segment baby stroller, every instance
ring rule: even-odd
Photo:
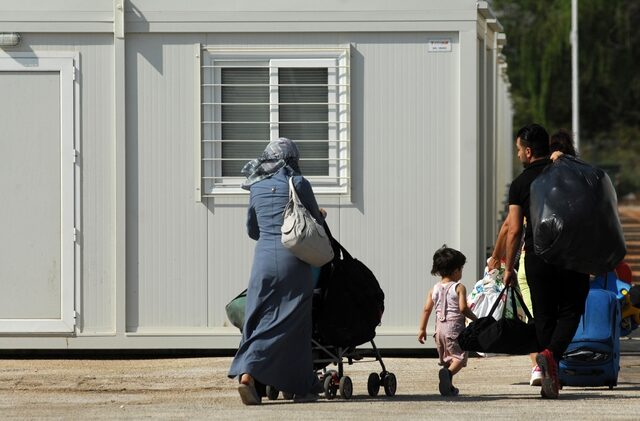
[[[384,308],[384,294],[372,272],[361,262],[351,256],[344,247],[331,236],[328,227],[324,226],[331,239],[334,250],[334,259],[322,267],[317,287],[314,291],[312,310],[313,329],[312,338],[313,367],[324,389],[326,399],[334,399],[339,391],[341,398],[350,399],[353,393],[353,385],[350,377],[344,374],[344,364],[352,365],[356,362],[379,361],[381,373],[373,372],[368,376],[367,387],[368,394],[373,397],[378,395],[381,386],[388,397],[395,396],[397,384],[395,375],[387,370],[374,340],[376,327],[380,324]],[[227,315],[235,326],[241,330],[244,318],[244,291],[227,306]],[[280,393],[276,388],[266,385],[266,396],[271,400],[277,399]],[[366,353],[355,348],[369,342],[373,350]],[[283,397],[290,400],[293,396],[288,393],[283,392]],[[337,366],[337,370],[328,368],[331,364]]]
[[[312,341],[313,362],[315,371],[323,387],[326,399],[331,400],[335,398],[339,392],[340,396],[345,399],[350,399],[353,394],[353,386],[351,378],[343,373],[345,361],[349,365],[360,362],[380,361],[381,373],[373,372],[369,374],[367,382],[367,389],[369,396],[373,397],[377,396],[382,386],[386,395],[390,397],[395,396],[397,384],[395,375],[387,371],[379,351],[372,338],[369,342],[373,348],[371,353],[358,350],[355,346],[325,345],[316,328],[318,324],[314,323],[314,331]],[[271,400],[277,400],[280,392],[272,386],[266,386],[267,397]],[[314,302],[319,299],[320,289],[314,292]],[[283,392],[284,399],[292,399],[294,395]],[[337,370],[328,368],[331,364],[337,366]]]
[[[330,400],[335,398],[339,390],[341,398],[350,399],[353,393],[353,387],[351,377],[344,375],[344,365],[345,359],[350,366],[355,362],[365,362],[365,355],[353,347],[328,346],[324,345],[316,339],[312,339],[314,358],[314,367],[319,378],[323,385],[325,397]],[[373,339],[370,342],[373,349],[373,358],[379,362],[382,370],[379,374],[375,372],[370,373],[367,382],[367,388],[368,394],[372,397],[377,396],[382,385],[386,395],[390,397],[395,395],[397,383],[395,375],[387,371],[383,361]],[[329,364],[337,365],[337,370],[333,369],[326,369]]]
[[[373,273],[361,262],[351,256],[344,247],[333,238],[325,224],[325,228],[331,239],[335,256],[334,260],[324,266],[321,271],[318,286],[314,292],[313,315],[313,333],[312,346],[314,358],[314,367],[324,387],[324,392],[327,399],[335,398],[338,391],[343,399],[351,398],[353,390],[352,382],[349,376],[344,375],[344,363],[365,362],[364,354],[355,347],[370,342],[372,349],[371,357],[380,363],[381,373],[371,372],[368,378],[367,389],[370,396],[377,396],[382,385],[387,396],[395,396],[397,383],[395,375],[387,371],[379,351],[373,340],[376,328],[380,323],[384,309],[384,295]],[[337,370],[326,368],[331,364],[337,366]]]

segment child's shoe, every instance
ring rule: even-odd
[[[530,386],[541,386],[543,377],[542,372],[539,366],[537,365],[531,369],[531,375],[530,380],[529,382]]]
[[[453,386],[451,388],[451,396],[458,396],[459,394],[459,389]]]
[[[543,377],[541,383],[541,397],[549,399],[557,399],[559,392],[559,383],[557,371],[558,367],[551,351],[547,349],[536,355],[536,361],[542,372]]]
[[[449,371],[445,366],[439,370],[439,391],[442,396],[452,396],[452,387],[451,376]]]

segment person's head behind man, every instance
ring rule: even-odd
[[[549,154],[549,136],[546,130],[541,126],[534,123],[523,127],[517,132],[516,139],[517,154],[519,159],[525,167],[539,159],[546,158]]]
[[[562,152],[564,154],[573,156],[577,156],[577,154],[573,142],[573,135],[568,130],[564,129],[560,129],[555,133],[551,135],[550,140],[550,152],[552,153],[556,151]]]

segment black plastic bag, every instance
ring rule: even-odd
[[[533,319],[518,290],[510,287],[505,287],[496,299],[490,311],[488,316],[482,317],[468,325],[458,336],[458,343],[463,350],[480,352],[509,354],[514,355],[523,355],[539,351],[535,327]],[[513,314],[517,316],[516,296],[528,319],[527,323],[517,318],[505,318],[507,305],[504,306],[501,318],[497,320],[492,316],[502,298],[507,292],[507,288],[511,288],[511,303]]]
[[[530,192],[530,221],[526,221],[532,224],[535,253],[548,263],[582,273],[599,274],[613,270],[626,254],[626,249],[621,225],[618,217],[616,193],[608,175],[602,170],[572,156],[565,155],[546,167],[531,185]]]
[[[322,291],[314,311],[314,327],[321,342],[326,345],[345,347],[354,347],[372,340],[375,336],[375,329],[380,324],[384,308],[384,294],[374,274],[360,261],[352,257],[343,246],[333,238],[325,224],[325,230],[329,233],[334,249],[334,259],[322,268],[318,286]]]

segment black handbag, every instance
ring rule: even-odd
[[[458,342],[462,350],[491,353],[499,353],[515,355],[523,355],[539,351],[535,327],[533,319],[518,290],[507,286],[500,293],[487,316],[481,318],[469,324],[461,333],[458,338]],[[514,318],[505,318],[506,304],[503,310],[502,316],[498,321],[492,316],[504,294],[507,294],[508,288],[511,288],[510,302],[512,307]],[[516,298],[520,303],[529,321],[525,322],[517,318]]]

